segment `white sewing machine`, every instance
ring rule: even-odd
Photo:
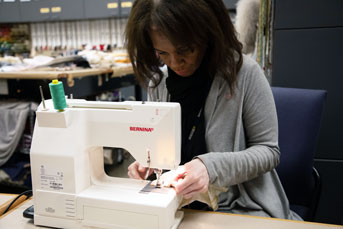
[[[164,169],[176,169],[180,162],[181,134],[180,107],[178,103],[136,102],[91,102],[83,100],[67,100],[68,107],[62,113],[54,110],[52,100],[45,100],[46,110],[41,103],[36,113],[36,120],[31,149],[31,166],[34,202],[34,224],[39,225],[63,228],[86,228],[90,227],[109,228],[154,228],[165,229],[176,228],[183,217],[183,213],[177,210],[180,201],[173,188],[156,188],[144,180],[110,177],[104,172],[103,147],[116,147],[126,149],[140,163],[145,167]]]

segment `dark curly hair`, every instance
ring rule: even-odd
[[[161,63],[155,52],[150,35],[152,27],[156,28],[169,39],[174,46],[191,47],[195,45],[199,47],[207,47],[206,53],[206,57],[208,61],[208,69],[211,76],[220,75],[226,80],[233,93],[237,77],[237,74],[242,65],[242,46],[236,37],[235,30],[224,4],[222,0],[135,0],[127,24],[125,34],[125,39],[128,52],[136,76],[141,85],[146,87],[151,79],[156,87],[161,81],[163,74],[160,69]],[[154,77],[157,73],[160,77]]]

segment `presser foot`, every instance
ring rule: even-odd
[[[154,169],[154,173],[156,174],[156,179],[157,177],[155,188],[161,188],[160,178],[162,174],[162,169]]]
[[[150,181],[149,183],[142,188],[139,192],[140,193],[148,193],[150,192],[167,194],[168,193],[170,188],[166,187],[162,187],[164,186],[160,184],[160,186],[161,187],[157,188],[155,183],[154,185],[154,181]]]

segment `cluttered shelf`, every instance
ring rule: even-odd
[[[77,55],[67,56],[61,56],[56,58],[44,55],[39,55],[32,58],[23,58],[7,56],[0,59],[0,79],[47,79],[49,80],[54,79],[67,78],[69,81],[76,77],[80,78],[83,77],[105,74],[109,74],[111,77],[124,76],[129,74],[133,74],[132,66],[125,50],[118,50],[115,52],[108,53],[94,50],[82,50]]]
[[[51,79],[72,77],[82,77],[102,74],[107,73],[112,73],[113,69],[95,68],[93,69],[88,69],[66,70],[56,70],[48,69],[26,70],[21,71],[5,72],[0,72],[0,78],[9,79]]]
[[[59,70],[45,69],[27,70],[8,72],[0,72],[0,78],[7,79],[45,79],[66,78],[70,77],[73,78],[77,77],[79,78],[83,77],[90,76],[105,74],[109,74],[113,77],[126,76],[124,75],[133,74],[133,70],[131,64],[126,66],[116,66],[108,68],[92,68],[88,69],[66,70]]]
[[[125,66],[115,66],[107,68],[93,68],[81,69],[69,70],[49,69],[47,68],[43,69],[25,70],[9,72],[0,72],[0,79],[12,79],[45,80],[60,79],[64,78],[67,79],[67,85],[70,87],[74,86],[74,78],[79,78],[91,76],[97,76],[105,74],[111,77],[119,77],[133,74],[133,69],[131,65],[127,65]]]
[[[63,82],[66,95],[72,95],[76,98],[94,98],[95,95],[100,94],[106,91],[112,91],[115,89],[133,85],[136,87],[136,98],[141,99],[141,92],[133,74],[133,69],[126,53],[122,51],[115,53],[106,53],[93,50],[84,50],[73,56],[53,58],[48,56],[37,56],[33,58],[20,59],[15,57],[10,57],[0,58],[0,95],[4,98],[29,99],[32,101],[40,102],[40,98],[38,89],[42,84],[43,92],[49,94],[49,90],[47,86],[49,81],[53,79],[58,79]]]

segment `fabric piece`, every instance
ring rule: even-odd
[[[20,187],[30,188],[32,187],[31,178],[30,162],[28,154],[24,154],[16,152],[15,152],[8,162],[3,165],[0,169],[0,183],[2,184]]]
[[[216,210],[218,209],[218,202],[219,194],[227,191],[227,188],[223,187],[219,187],[214,185],[209,185],[208,191],[204,193],[199,193],[193,196],[192,198],[188,199],[183,198],[183,196],[179,196],[179,208],[181,208],[194,202],[195,201],[199,201],[203,203],[208,205],[211,209]],[[173,180],[178,174],[183,173],[179,171],[183,171],[183,166],[179,166],[177,170],[172,170],[162,174],[160,178],[160,181],[162,185],[166,187],[170,187]],[[155,180],[153,184],[157,184]]]
[[[216,185],[209,185],[208,191],[204,193],[198,193],[191,198],[189,199],[182,198],[179,208],[180,208],[189,204],[195,201],[199,201],[206,204],[215,211],[218,209],[218,204],[219,194],[228,190],[228,188],[215,186]]]
[[[19,142],[24,130],[29,110],[30,110],[31,104],[30,102],[0,102],[0,118],[1,116],[0,123],[0,166],[4,165],[9,159],[13,154]]]
[[[249,55],[253,55],[255,51],[256,39],[258,25],[260,5],[260,0],[240,0],[237,2],[236,9],[235,26],[237,34],[239,41],[243,44],[242,51],[243,53]]]
[[[272,34],[274,20],[273,16],[274,14],[273,10],[274,0],[261,0],[260,4],[259,17],[258,25],[257,40],[257,55],[256,59],[259,64],[264,71],[265,75],[270,83],[272,79],[272,60],[273,32]]]
[[[288,219],[301,220],[299,216],[290,210],[289,203],[275,169],[279,162],[280,152],[278,146],[278,126],[275,105],[270,87],[259,65],[252,59],[244,55],[243,64],[238,74],[237,85],[234,95],[228,96],[231,92],[225,80],[219,75],[215,76],[212,86],[206,101],[205,110],[206,141],[208,153],[198,156],[204,163],[208,171],[211,185],[228,188],[229,191],[219,194],[218,211],[222,211],[242,214],[257,215]],[[164,76],[157,88],[148,88],[148,100],[153,101],[168,101],[168,91],[165,85],[165,79],[169,75],[164,67]]]

